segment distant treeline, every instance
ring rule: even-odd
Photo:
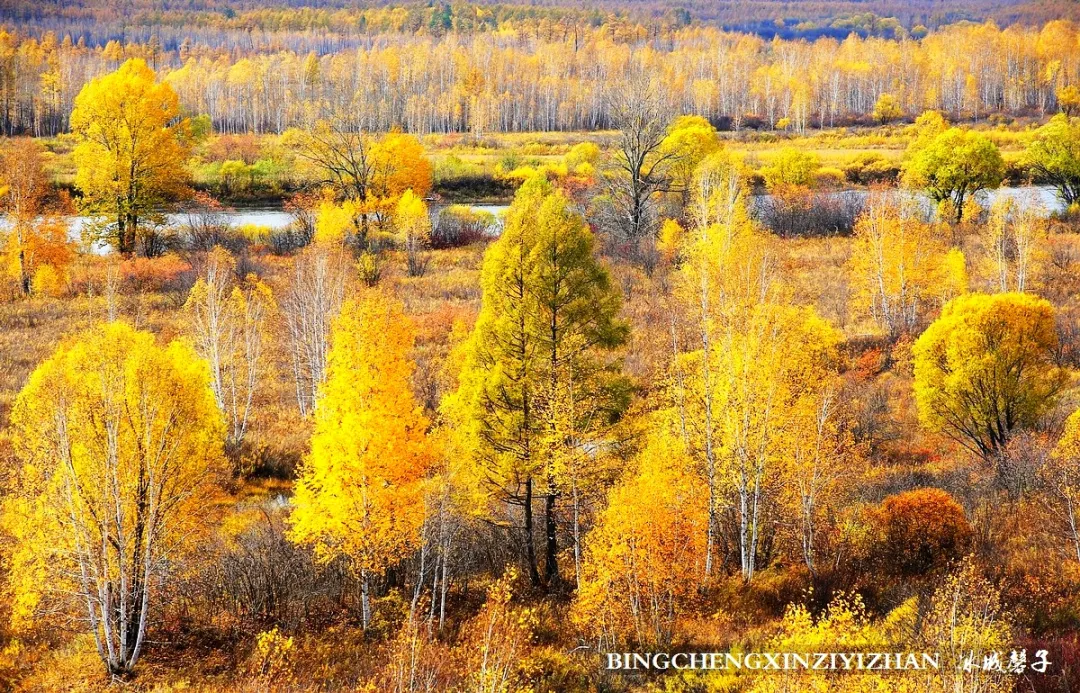
[[[520,27],[550,23],[592,28],[614,21],[629,21],[653,24],[684,25],[693,22],[787,38],[797,35],[831,34],[851,27],[863,34],[890,29],[874,25],[887,17],[909,30],[919,25],[933,28],[964,20],[1035,24],[1054,18],[1077,18],[1076,2],[1017,2],[1013,0],[960,0],[946,4],[933,0],[799,0],[792,2],[761,0],[595,0],[586,7],[566,0],[509,0],[466,2],[365,2],[362,7],[345,0],[177,0],[161,2],[150,0],[8,0],[0,10],[0,17],[20,21],[31,21],[51,28],[81,26],[96,33],[105,25],[121,29],[148,25],[216,27],[228,30],[253,30],[265,31],[318,29],[344,33],[393,30],[433,32],[488,31],[510,24]]]
[[[51,135],[65,131],[74,99],[84,84],[132,57],[141,57],[178,91],[185,113],[207,116],[217,132],[275,133],[306,124],[330,112],[354,114],[355,127],[379,132],[398,127],[413,133],[593,130],[611,127],[609,103],[617,94],[651,80],[663,93],[672,112],[701,115],[725,130],[758,127],[800,130],[883,119],[878,104],[887,96],[887,119],[908,118],[934,108],[956,119],[1038,114],[1057,109],[1057,92],[1080,81],[1080,42],[1075,24],[1058,20],[1039,26],[958,23],[931,30],[867,16],[849,25],[836,19],[821,31],[849,29],[845,39],[787,40],[707,27],[674,10],[649,23],[620,15],[501,6],[492,9],[471,5],[471,24],[459,6],[377,8],[365,10],[253,10],[228,18],[224,12],[179,14],[167,6],[156,25],[134,10],[132,24],[99,22],[96,35],[44,31],[35,20],[0,32],[0,132]],[[861,36],[856,27],[863,19],[891,37]],[[79,21],[77,7],[68,9],[65,21]],[[102,38],[123,28],[124,41]]]

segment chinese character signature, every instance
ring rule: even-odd
[[[1041,674],[1045,673],[1051,664],[1048,658],[1048,651],[1044,649],[1036,651],[1033,660],[1029,662],[1027,649],[1009,651],[1007,655],[1003,652],[997,651],[978,654],[970,650],[962,659],[958,667],[965,672],[986,672],[1019,675],[1029,671]]]

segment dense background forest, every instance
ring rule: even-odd
[[[3,4],[0,50],[0,689],[22,691],[325,691],[867,693],[1072,693],[1080,684],[1080,28],[1053,4],[957,3],[951,6],[825,3],[610,4],[588,9],[510,4],[371,6],[135,2]],[[940,652],[942,669],[865,673],[810,671],[605,671],[608,652]]]
[[[933,30],[866,13],[835,24],[839,38],[770,40],[753,33],[731,33],[672,13],[668,21],[638,19],[631,15],[461,5],[357,10],[261,9],[236,14],[167,12],[99,19],[92,11],[86,24],[50,26],[45,19],[7,28],[0,37],[0,126],[6,134],[54,135],[67,130],[74,97],[89,80],[116,68],[126,57],[143,57],[178,92],[185,113],[208,116],[216,132],[275,133],[305,125],[335,109],[352,109],[361,128],[383,131],[397,126],[416,134],[458,132],[470,133],[605,129],[613,124],[605,103],[643,74],[664,79],[670,109],[707,118],[724,130],[765,127],[797,130],[874,122],[877,102],[888,94],[899,108],[890,118],[912,118],[927,109],[943,110],[955,119],[1008,115],[1044,115],[1057,109],[1057,91],[1078,79],[1075,27],[1057,20],[1040,26],[938,23]]]

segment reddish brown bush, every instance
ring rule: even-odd
[[[875,532],[875,543],[872,552],[876,564],[888,574],[907,577],[925,575],[946,566],[964,553],[971,539],[972,531],[963,509],[949,493],[935,488],[922,488],[887,497],[879,507],[871,511]]]
[[[183,275],[191,270],[191,266],[177,255],[170,254],[160,257],[151,259],[138,257],[122,261],[120,267],[120,275],[127,284],[137,291],[168,291],[176,288],[182,283]]]

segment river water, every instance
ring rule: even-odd
[[[250,225],[276,230],[284,229],[292,223],[293,215],[279,207],[256,207],[254,208],[232,209],[218,214],[230,227],[237,227]],[[472,210],[488,212],[497,217],[509,207],[505,205],[475,204],[464,205]],[[73,238],[78,238],[83,227],[90,221],[90,217],[76,216],[70,218],[70,230]],[[169,226],[184,226],[187,222],[187,215],[182,213],[165,215]],[[437,217],[438,212],[445,207],[432,207],[432,217]]]
[[[1003,188],[987,192],[979,196],[980,202],[987,206],[1002,198],[1012,198],[1022,206],[1037,204],[1048,214],[1064,211],[1064,207],[1056,195],[1054,188],[1047,186],[1025,186],[1013,188]],[[287,227],[292,221],[292,216],[280,208],[253,208],[230,211],[222,214],[231,226],[252,225],[266,227],[275,230]],[[470,209],[491,213],[499,220],[508,205],[479,204],[465,204]],[[849,196],[859,199],[865,198],[869,193],[865,188],[825,194]],[[186,220],[184,214],[168,215],[170,224],[183,225]],[[73,219],[73,226],[81,227],[86,218],[78,217]],[[433,207],[432,211],[433,219],[437,219],[438,212],[445,207]],[[759,195],[757,199],[767,199],[769,195]]]
[[[1036,205],[1045,216],[1064,211],[1065,207],[1057,195],[1055,188],[1048,186],[1020,186],[980,192],[975,198],[983,207],[988,208],[997,201],[1003,199],[1013,199],[1021,208]],[[871,193],[866,189],[850,189],[832,192],[818,193],[827,197],[842,198],[856,202],[863,202]],[[908,192],[901,189],[890,189],[903,198],[916,200],[929,214],[935,210],[934,202],[924,194]],[[758,211],[773,197],[768,194],[752,196],[750,205],[752,211]]]
[[[1054,188],[1047,186],[1025,186],[988,191],[979,196],[979,201],[987,207],[999,199],[1006,198],[1014,199],[1021,206],[1037,204],[1047,215],[1063,211],[1064,207],[1056,195]],[[251,225],[267,227],[274,230],[285,228],[292,222],[292,216],[280,208],[254,208],[225,212],[224,216],[231,226]],[[498,219],[509,206],[488,204],[465,204],[471,209],[491,213]],[[824,194],[831,195],[849,196],[859,200],[866,198],[870,192],[864,189],[855,189]],[[169,215],[169,222],[181,225],[186,221],[184,215]],[[73,219],[73,227],[79,227],[86,219],[80,217]],[[445,207],[433,207],[432,212],[433,219],[437,219],[438,212]],[[754,198],[759,201],[768,199],[769,195],[759,195]],[[919,195],[919,196],[928,206],[930,201]]]
[[[248,225],[268,228],[272,230],[278,230],[288,227],[293,221],[292,215],[280,208],[259,208],[241,209],[225,212],[221,215],[230,226],[236,227]],[[508,207],[504,205],[476,204],[462,205],[476,211],[489,212],[498,218]],[[170,224],[182,225],[186,223],[186,216],[182,214],[167,215]],[[438,213],[446,207],[433,207],[431,210],[433,218],[437,218]],[[84,222],[84,218],[75,218],[74,223],[80,224]]]
[[[1025,186],[1013,188],[1004,188],[986,192],[979,196],[980,202],[988,206],[998,199],[1011,198],[1022,206],[1037,204],[1047,215],[1063,211],[1064,207],[1052,188],[1047,186]],[[226,222],[233,227],[248,225],[264,227],[274,230],[286,228],[293,220],[292,214],[280,208],[265,207],[231,210],[221,213]],[[75,241],[81,240],[81,229],[91,220],[87,217],[77,216],[70,219],[70,237]],[[470,209],[491,213],[499,220],[508,205],[481,204],[467,205]],[[857,189],[825,194],[848,196],[860,201],[869,194],[867,190]],[[166,219],[170,225],[182,226],[188,221],[185,214],[169,214]],[[443,207],[432,207],[432,215],[435,220]],[[755,198],[758,203],[769,198],[766,194]],[[925,204],[930,202],[923,197]],[[104,250],[96,247],[97,252]]]
[[[286,228],[295,220],[292,214],[279,207],[252,207],[254,208],[232,209],[218,213],[219,217],[231,227],[252,226],[262,227],[274,231]],[[68,235],[71,240],[78,243],[83,241],[83,228],[93,221],[91,217],[83,216],[73,216],[68,218]],[[460,205],[476,211],[491,213],[496,219],[496,232],[501,222],[501,215],[509,207],[505,205],[482,204],[467,204]],[[188,222],[188,215],[183,213],[172,213],[165,215],[167,226],[184,227]],[[97,254],[108,253],[108,244],[96,243],[90,250]],[[438,215],[447,205],[431,207],[433,222],[437,221]],[[7,226],[6,217],[0,215],[0,231]]]

